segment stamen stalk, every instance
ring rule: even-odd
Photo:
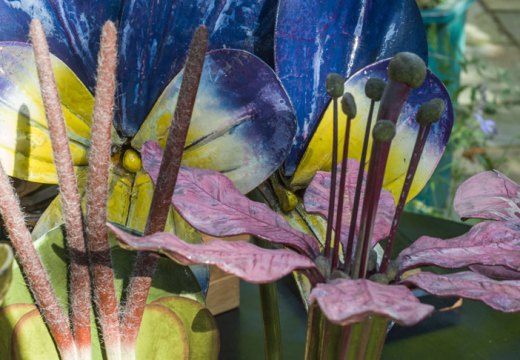
[[[324,252],[324,257],[330,258],[331,247],[332,237],[332,225],[334,220],[334,216],[336,193],[336,186],[338,155],[338,103],[337,98],[333,98],[333,131],[332,154],[331,179],[331,187],[330,192],[328,214],[327,221],[326,236]]]
[[[359,206],[362,189],[365,166],[370,132],[375,102],[376,101],[372,100],[370,106],[365,132],[359,166],[359,170],[356,182],[356,188],[353,202],[351,219],[349,228],[348,237],[344,251],[344,269],[346,273],[350,272],[355,233],[359,209]]]

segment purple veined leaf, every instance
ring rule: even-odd
[[[182,167],[179,173],[175,190],[172,200],[173,205],[185,220],[198,230],[211,236],[222,237],[246,234],[251,234],[268,241],[290,247],[313,258],[320,252],[316,241],[312,236],[305,234],[290,227],[281,215],[271,210],[264,204],[250,200],[239,192],[228,178],[220,173],[208,170]],[[155,182],[157,178],[162,157],[162,151],[158,144],[153,142],[145,142],[141,150],[142,159],[144,168]]]
[[[158,252],[183,265],[205,264],[214,265],[224,271],[251,283],[266,283],[275,281],[295,270],[315,268],[314,262],[307,257],[286,249],[269,250],[258,247],[245,241],[234,241],[214,240],[201,244],[190,244],[169,233],[157,233],[150,236],[140,237],[131,235],[108,223],[109,228],[125,246],[133,250]]]
[[[487,276],[487,277],[499,280],[520,280],[520,272],[508,268],[504,266],[499,265],[495,266],[477,265],[472,265],[468,268],[474,272]]]
[[[330,194],[331,178],[331,172],[319,172],[316,173],[305,193],[304,198],[305,208],[308,212],[319,214],[326,218],[328,217],[328,207]],[[395,206],[394,199],[391,193],[382,189],[381,197],[379,202],[377,215],[373,233],[372,244],[374,245],[389,234],[395,211]],[[357,182],[357,178],[359,170],[359,162],[354,159],[349,159],[347,166],[347,176],[345,192],[345,200],[343,210],[343,217],[341,233],[342,241],[345,242],[348,238],[349,228]],[[356,236],[358,235],[361,212],[359,210],[356,228]],[[365,184],[364,178],[361,195],[360,204],[362,204]],[[340,171],[338,166],[338,173]],[[336,198],[336,204],[338,203]]]
[[[397,259],[399,270],[402,272],[408,269],[425,265],[435,265],[446,268],[459,268],[475,264],[490,265],[503,265],[513,270],[520,271],[520,223],[506,222],[483,222],[472,227],[466,234],[447,240],[424,236],[420,238],[409,247],[401,252]]]
[[[471,218],[498,220],[514,220],[518,221],[520,218],[520,186],[498,171],[486,171],[473,176],[460,185],[456,193],[454,200],[454,207],[459,216],[464,219]]]
[[[325,284],[319,284],[311,291],[310,302],[317,301],[325,316],[332,322],[343,326],[358,322],[372,315],[378,315],[386,317],[400,324],[408,326],[414,325],[432,313],[434,309],[431,305],[422,304],[407,287],[399,285],[386,285],[373,282],[366,279],[351,280],[345,279],[338,279]]]
[[[469,271],[458,273],[443,275],[426,272],[422,272],[411,276],[405,279],[404,282],[413,284],[430,293],[439,296],[457,296],[469,299],[482,301],[494,309],[505,312],[515,312],[520,311],[520,281],[499,281],[488,278],[486,276]]]

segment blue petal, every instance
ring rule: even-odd
[[[275,34],[275,62],[277,71],[295,107],[298,121],[298,131],[291,151],[285,164],[285,172],[288,176],[292,175],[319,121],[328,101],[324,84],[326,75],[331,72],[336,72],[348,77],[361,68],[377,60],[387,58],[401,51],[412,51],[427,61],[427,48],[425,31],[420,14],[414,0],[391,1],[385,0],[333,0],[313,1],[287,0],[280,3]]]
[[[208,26],[210,37],[210,49],[229,48],[241,49],[257,53],[266,61],[272,60],[273,37],[276,0],[193,0],[161,1],[138,0],[125,2],[120,23],[120,62],[119,66],[120,98],[120,115],[116,120],[116,126],[122,135],[130,137],[135,134],[164,88],[183,67],[189,45],[195,29],[202,24]]]
[[[67,64],[90,90],[94,90],[95,82],[95,72],[101,27],[107,19],[115,19],[120,10],[122,0],[92,0],[88,1],[70,0],[35,0],[7,1],[0,1],[0,41],[19,41],[24,42],[28,41],[29,25],[32,18],[40,19],[46,32],[51,52]]]

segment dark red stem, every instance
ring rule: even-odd
[[[334,219],[334,215],[336,192],[336,187],[338,148],[338,103],[337,98],[333,98],[333,134],[332,153],[331,176],[331,187],[330,192],[328,213],[326,233],[325,247],[324,252],[324,256],[328,258],[330,257],[332,234],[332,226]]]
[[[393,220],[388,242],[385,249],[382,263],[380,268],[380,272],[384,273],[387,269],[392,251],[399,223],[414,177],[422,154],[426,143],[431,126],[431,124],[426,125],[420,125],[413,151],[403,186]]]
[[[348,273],[350,269],[354,244],[354,240],[360,201],[361,196],[364,172],[368,146],[375,101],[372,100],[370,106],[365,132],[362,151],[359,165],[359,169],[352,209],[352,213],[347,241],[345,249],[344,266],[344,270]]]
[[[345,131],[345,135],[343,147],[343,156],[341,164],[341,168],[339,188],[338,195],[338,202],[336,214],[335,239],[334,244],[333,255],[331,265],[331,272],[338,268],[340,246],[341,234],[342,221],[344,201],[346,180],[347,168],[349,149],[350,132],[351,124],[351,120],[347,115],[347,119]]]

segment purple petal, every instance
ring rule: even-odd
[[[520,280],[520,272],[512,270],[504,266],[496,265],[498,266],[475,265],[468,267],[474,272],[479,273],[488,277],[499,280]]]
[[[265,283],[274,281],[279,279],[295,270],[313,268],[314,264],[310,259],[287,249],[270,250],[261,248],[244,241],[232,241],[214,240],[201,244],[189,244],[169,233],[157,233],[150,236],[140,237],[131,235],[110,224],[106,224],[124,245],[134,250],[158,252],[183,265],[208,264],[216,266],[226,273],[232,274],[252,283]]]
[[[424,265],[435,265],[447,268],[459,268],[474,264],[491,265],[503,265],[520,272],[520,223],[504,222],[483,222],[472,227],[468,233],[449,240],[444,240],[431,237],[423,236],[398,256],[397,260],[400,271]]]
[[[361,321],[369,316],[378,315],[386,317],[403,325],[410,326],[416,324],[432,313],[434,309],[431,305],[422,304],[407,287],[398,285],[383,285],[364,279],[354,280],[338,279],[326,284],[319,284],[311,291],[310,302],[317,301],[327,318],[332,322],[343,326]]]
[[[304,199],[305,207],[308,212],[319,214],[326,218],[328,217],[328,207],[330,194],[331,178],[331,172],[317,172],[305,193]],[[372,240],[373,245],[388,235],[390,230],[395,211],[395,205],[393,195],[384,189],[381,194]],[[349,159],[347,166],[347,179],[345,189],[345,199],[343,209],[343,216],[341,233],[342,241],[346,241],[348,236],[353,205],[357,182],[357,178],[359,170],[359,164],[357,160]],[[356,236],[358,235],[361,212],[359,210],[356,228]],[[365,181],[363,181],[362,191],[360,200],[360,204],[363,204]],[[338,203],[336,198],[336,204]]]
[[[427,45],[424,27],[417,6],[413,0],[390,1],[386,0],[360,0],[352,1],[324,0],[314,1],[286,0],[279,3],[275,34],[275,65],[280,78],[293,102],[298,121],[298,129],[293,148],[285,164],[285,170],[287,177],[293,174],[318,124],[329,99],[325,91],[325,79],[328,72],[337,72],[347,78],[365,66],[378,60],[390,57],[402,51],[409,51],[420,55],[423,59],[427,60]]]
[[[520,188],[516,183],[498,171],[486,171],[473,176],[460,185],[456,193],[454,201],[454,209],[462,219],[473,218],[496,220],[516,220],[520,219]]]
[[[281,244],[295,249],[308,256],[313,257],[319,253],[319,248],[314,238],[290,227],[280,215],[270,209],[264,204],[250,200],[239,192],[228,178],[220,173],[208,170],[188,168],[184,167],[180,170],[172,203],[185,220],[198,230],[212,236],[222,237],[246,234],[251,234],[273,243]],[[143,145],[142,152],[143,167],[156,182],[162,157],[162,151],[157,143],[147,142]]]
[[[405,279],[405,282],[413,284],[432,294],[440,296],[458,296],[474,300],[479,300],[485,303],[494,309],[505,312],[515,312],[520,311],[520,281],[498,281],[487,278],[483,275],[468,271],[459,273],[445,275],[441,275],[425,272],[413,275]]]

